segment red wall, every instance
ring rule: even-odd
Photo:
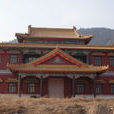
[[[105,95],[109,95],[111,94],[110,91],[110,85],[109,81],[113,79],[114,81],[114,77],[98,76],[97,76],[96,80],[104,80],[105,83],[103,83],[103,93],[101,93]],[[0,93],[5,94],[7,94],[8,92],[8,82],[6,80],[9,78],[17,78],[17,76],[15,75],[4,75],[0,76],[0,78],[4,81],[0,83]],[[25,94],[40,94],[40,80],[37,78],[36,78],[37,82],[35,90],[36,90],[35,93],[28,93],[27,90],[27,85],[26,80],[30,78],[30,77],[25,77],[27,78],[22,79],[22,93]],[[65,79],[64,77],[64,96],[67,97],[71,97],[72,95],[72,80],[70,78],[66,77]],[[83,93],[84,95],[93,94],[94,90],[93,80],[91,80],[91,79],[87,81],[85,78],[86,82],[84,83],[85,85],[85,92]],[[46,96],[47,98],[48,94],[48,78],[45,78],[43,81],[43,96]],[[77,94],[76,90],[77,86],[77,81],[75,84],[75,94]],[[17,89],[16,93],[18,93],[18,86],[17,84]],[[14,93],[9,93],[11,94],[16,94]],[[31,78],[35,78],[36,77],[31,77]],[[90,88],[91,86],[91,90],[90,92]]]
[[[9,64],[9,56],[6,52],[5,54],[1,54],[1,60],[0,69],[6,69],[7,67],[8,62]]]
[[[8,93],[8,82],[7,82],[8,78],[17,78],[17,76],[16,75],[2,75],[0,76],[0,79],[2,79],[2,82],[0,82],[0,93],[2,93],[5,94]],[[13,94],[15,94],[14,92]],[[17,91],[16,91],[17,94]],[[18,85],[17,85],[18,86]],[[18,87],[17,88],[18,88]]]
[[[36,81],[36,83],[35,92],[31,94],[39,94],[40,92],[40,80],[37,78],[33,76],[29,76],[27,77],[26,77],[22,79],[21,78],[22,89],[21,93],[26,94],[30,94],[32,93],[28,93],[27,90],[27,80],[35,79]]]
[[[110,86],[109,82],[110,80],[114,80],[114,76],[97,76],[97,80],[103,80],[106,82],[104,83],[103,84],[103,94],[107,95],[111,94],[110,91]],[[5,81],[9,78],[17,78],[16,74],[12,74],[14,75],[0,75],[0,77],[3,81],[4,82],[0,82],[0,93],[6,94],[7,92],[8,94],[8,83]],[[64,77],[64,96],[67,97],[71,97],[72,93],[72,81],[71,79],[66,77],[65,79]],[[3,54],[2,55],[2,61],[1,59],[2,63],[0,65],[0,69],[7,69],[7,63],[9,63],[9,58],[10,54],[5,53]],[[88,80],[85,84],[85,92],[82,94],[88,94],[93,93],[94,90],[93,81],[88,82]],[[48,78],[47,78],[43,80],[43,96],[48,96]],[[109,65],[109,58],[107,54],[106,52],[106,54],[102,56],[102,65]],[[26,77],[24,80],[23,78],[22,85],[22,93],[28,94],[32,94],[31,93],[27,93],[26,81]],[[36,91],[35,94],[39,94],[40,92],[40,81],[37,77],[37,82],[38,82],[36,87]],[[22,61],[22,54],[18,54],[18,63],[20,64]],[[92,54],[90,57],[90,63],[93,64],[94,64],[94,57]],[[114,71],[114,66],[110,66],[109,69],[110,70]],[[75,83],[75,92],[76,94],[77,83]],[[91,86],[91,90],[90,92],[90,88]],[[18,90],[18,87],[17,88]],[[17,94],[17,91],[16,92]]]
[[[10,59],[10,55],[12,54],[3,53],[5,54],[1,54],[1,58],[0,69],[7,69],[7,64],[9,64]],[[22,54],[17,54],[18,56],[17,60],[17,64],[20,64],[22,61]]]
[[[109,65],[109,69],[110,71],[114,71],[114,66],[110,66],[109,57],[107,54],[105,55],[103,55],[102,58],[102,65],[104,66],[105,65]],[[94,66],[95,59],[94,58],[95,56],[94,55],[90,55],[90,64],[93,64]]]

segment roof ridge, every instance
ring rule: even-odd
[[[56,28],[50,27],[31,27],[31,29],[51,29],[64,30],[73,30],[73,28],[64,28],[54,27]]]

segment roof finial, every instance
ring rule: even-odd
[[[73,29],[76,30],[76,28],[77,27],[73,26]]]
[[[28,25],[28,34],[32,33],[31,32],[31,25]]]

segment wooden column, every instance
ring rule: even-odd
[[[95,75],[93,82],[94,80],[94,99],[96,96],[96,77]]]
[[[91,95],[92,94],[91,87],[91,81],[89,81],[89,94]]]
[[[21,97],[21,75],[19,73],[18,78],[18,96]]]
[[[40,97],[44,96],[43,95],[43,76],[40,76]]]
[[[90,64],[90,52],[88,52],[88,55],[86,57],[86,63],[89,64]]]
[[[75,97],[75,75],[73,75],[72,84],[72,97]]]

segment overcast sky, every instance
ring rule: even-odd
[[[0,42],[4,41],[8,41],[13,39],[15,38],[15,34],[16,32],[20,32],[22,33],[27,31],[28,24],[29,25],[30,25],[38,27],[63,27],[61,28],[71,27],[74,25],[78,28],[82,28],[101,27],[105,27],[114,29],[114,0],[0,0]]]

